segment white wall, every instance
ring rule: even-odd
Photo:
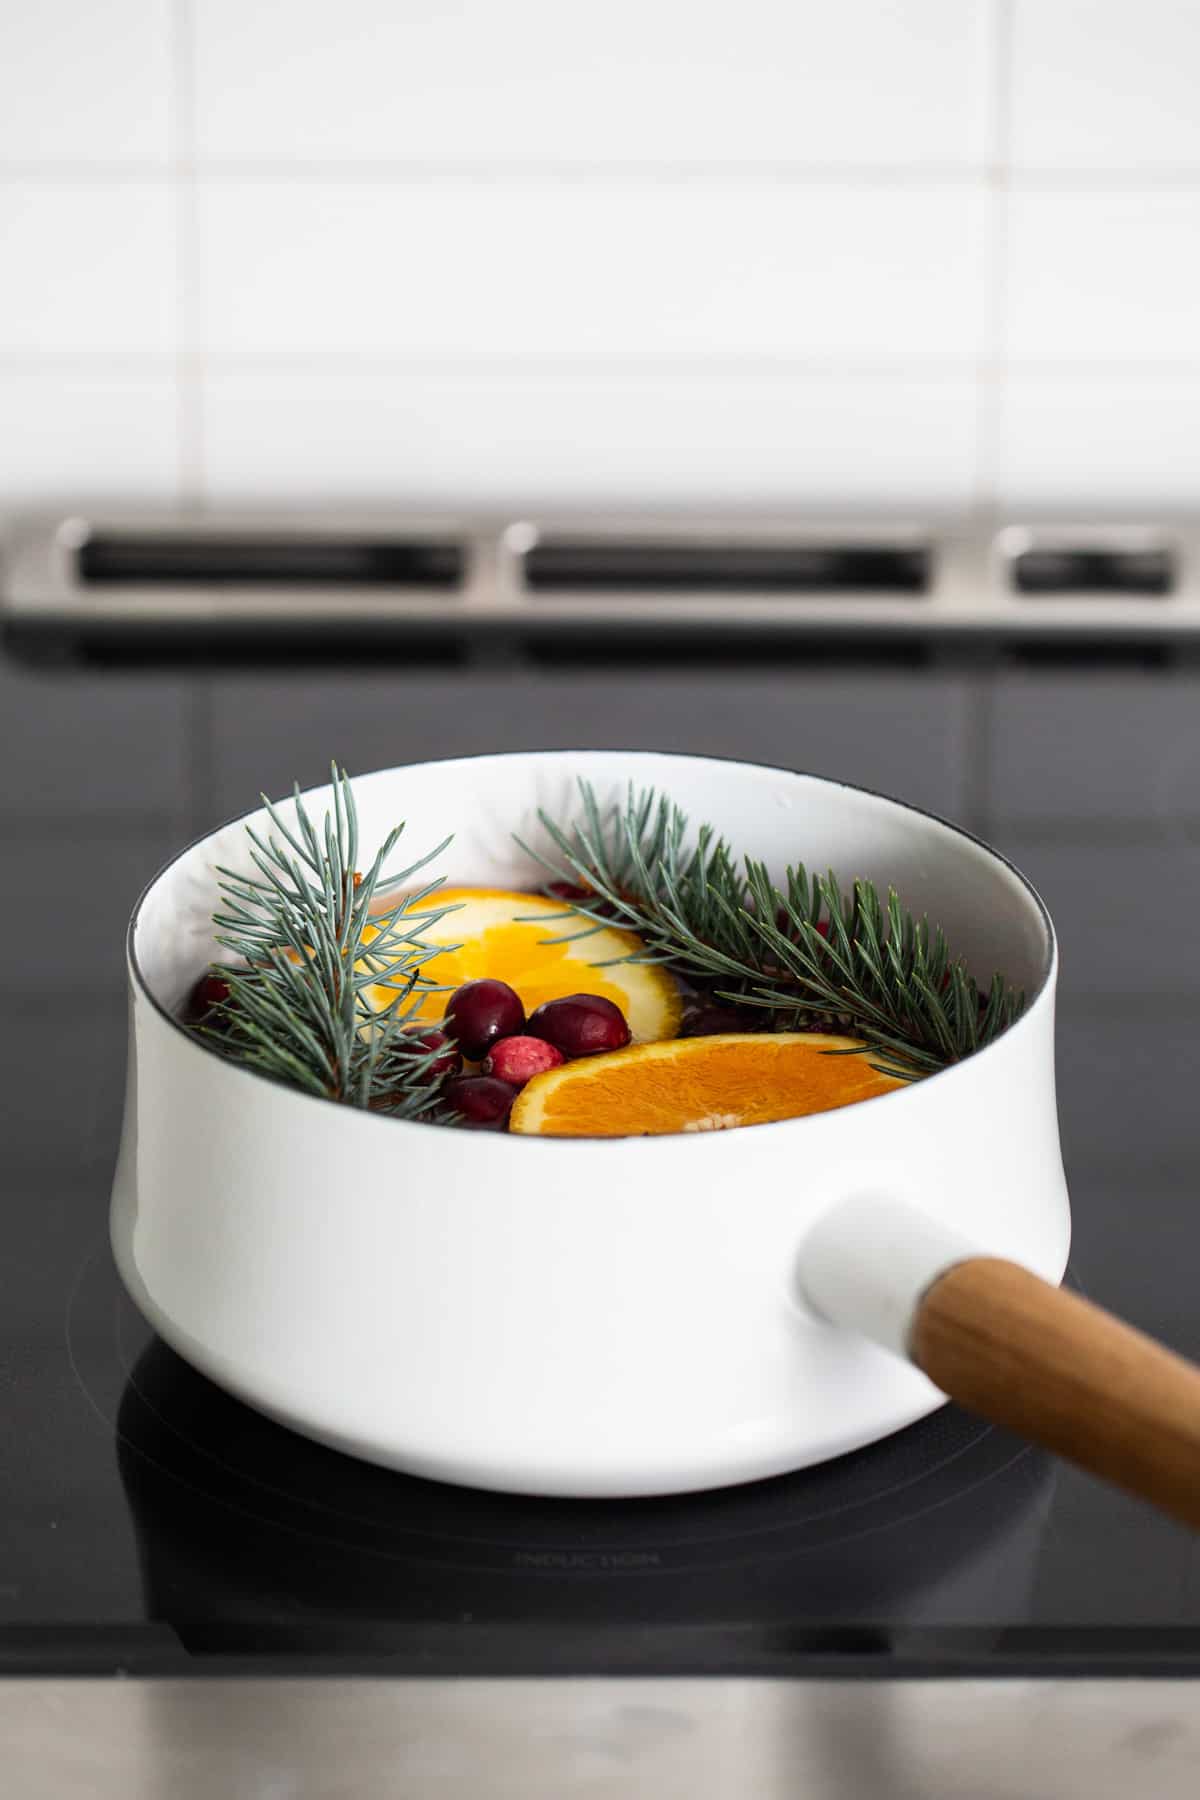
[[[0,505],[91,494],[197,502],[246,498],[777,503],[880,506],[1187,505],[1199,498],[1200,10],[1173,0],[341,0],[0,0]]]

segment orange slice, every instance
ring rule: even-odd
[[[431,1021],[441,1018],[452,990],[469,980],[487,977],[505,981],[518,993],[528,1014],[544,1001],[576,993],[597,994],[614,1002],[625,1015],[635,1044],[672,1037],[680,1025],[681,1001],[676,981],[658,965],[620,962],[606,968],[593,966],[636,953],[645,947],[636,934],[609,927],[570,942],[552,942],[586,927],[586,921],[565,916],[563,902],[521,892],[464,887],[439,889],[426,905],[457,907],[421,933],[425,942],[449,947],[425,964],[421,972],[448,991],[425,998],[418,1013]],[[374,990],[377,1005],[387,1006],[395,993],[383,986]]]
[[[858,1040],[822,1034],[720,1034],[644,1045],[575,1061],[535,1076],[519,1094],[510,1117],[510,1132],[548,1136],[615,1137],[715,1130],[772,1122],[834,1109],[908,1085],[871,1067],[868,1055],[824,1055],[824,1051],[860,1049]]]

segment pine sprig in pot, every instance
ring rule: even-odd
[[[202,1033],[217,1052],[249,1069],[327,1099],[404,1118],[431,1112],[439,1099],[438,1050],[425,1048],[406,1028],[434,985],[421,969],[446,946],[427,946],[421,935],[454,907],[426,907],[442,878],[411,892],[412,878],[447,847],[448,840],[404,869],[385,875],[384,869],[405,827],[391,831],[367,871],[358,873],[359,828],[352,787],[346,772],[332,767],[332,807],[318,831],[295,789],[295,827],[263,796],[272,829],[265,835],[246,827],[255,875],[218,868],[223,900],[213,919],[217,940],[237,961],[215,969],[228,987],[228,998],[210,1017]],[[406,890],[393,907],[371,911],[376,898],[398,889]],[[380,1008],[370,990],[394,989],[390,1003]]]
[[[583,926],[571,938],[616,923],[640,935],[646,948],[629,959],[662,962],[725,1002],[766,1010],[772,1029],[828,1028],[854,1036],[872,1047],[877,1068],[911,1080],[961,1061],[997,1038],[1024,1010],[1024,997],[995,974],[985,995],[960,959],[952,956],[942,930],[908,911],[892,888],[884,901],[872,883],[859,879],[845,893],[833,874],[810,874],[800,862],[787,869],[782,888],[772,881],[765,865],[748,857],[740,864],[729,845],[705,824],[692,837],[687,817],[665,795],[631,789],[624,804],[603,813],[589,784],[581,782],[581,815],[567,828],[543,812],[539,816],[560,860],[534,854],[553,880],[587,890],[570,904]]]

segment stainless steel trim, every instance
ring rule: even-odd
[[[1174,1680],[808,1681],[693,1679],[474,1680],[198,1678],[0,1681],[0,1752],[5,1800],[249,1800],[272,1794],[303,1800],[409,1795],[452,1800],[560,1800],[567,1795],[693,1800],[983,1800],[1194,1800],[1200,1780],[1200,1685]]]
[[[1189,545],[1178,529],[1165,526],[1082,524],[1009,525],[997,532],[993,545],[993,579],[1001,586],[1013,590],[1013,573],[1020,558],[1031,552],[1070,553],[1082,550],[1136,557],[1164,556],[1173,567],[1173,581],[1168,595],[1144,594],[1133,599],[1140,606],[1148,600],[1159,604],[1180,591],[1189,562]],[[1039,607],[1044,603],[1044,596],[1015,595],[1021,605]],[[1098,607],[1112,602],[1112,593],[1095,596]],[[1084,594],[1072,596],[1074,602],[1088,597]]]
[[[700,514],[512,514],[245,511],[197,514],[165,513],[105,506],[18,517],[4,534],[0,616],[24,625],[162,625],[168,622],[239,627],[370,625],[453,628],[466,632],[496,627],[566,633],[645,628],[695,637],[710,633],[754,635],[888,634],[1180,638],[1200,635],[1200,523],[1142,518],[1124,522],[1050,519],[960,522]],[[84,586],[74,572],[74,553],[89,531],[120,529],[215,534],[249,530],[295,535],[373,532],[460,538],[467,550],[462,588],[320,588]],[[929,592],[909,594],[624,591],[618,594],[525,589],[522,560],[532,544],[599,538],[630,545],[651,539],[694,546],[878,542],[932,547]],[[1075,594],[1065,597],[1016,593],[1010,577],[1012,557],[1032,545],[1172,549],[1178,578],[1169,595]]]

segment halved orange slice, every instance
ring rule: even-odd
[[[535,1076],[519,1094],[510,1117],[510,1132],[547,1136],[616,1137],[716,1130],[777,1121],[842,1107],[907,1084],[872,1068],[868,1054],[829,1055],[825,1052],[862,1050],[857,1039],[817,1034],[778,1033],[717,1035],[646,1044],[573,1062]]]
[[[564,917],[564,902],[517,891],[461,887],[439,889],[426,905],[457,907],[420,934],[426,943],[452,946],[423,966],[422,973],[448,991],[425,998],[416,1015],[434,1021],[442,1016],[451,991],[466,981],[487,977],[506,981],[519,995],[528,1014],[544,1001],[584,991],[612,1000],[624,1013],[635,1044],[673,1037],[680,1024],[681,1000],[676,981],[658,965],[620,962],[606,968],[593,965],[632,955],[645,947],[635,934],[609,926],[571,942],[551,942],[586,927],[586,920]],[[387,1006],[395,993],[382,985],[373,991],[378,1005]]]

